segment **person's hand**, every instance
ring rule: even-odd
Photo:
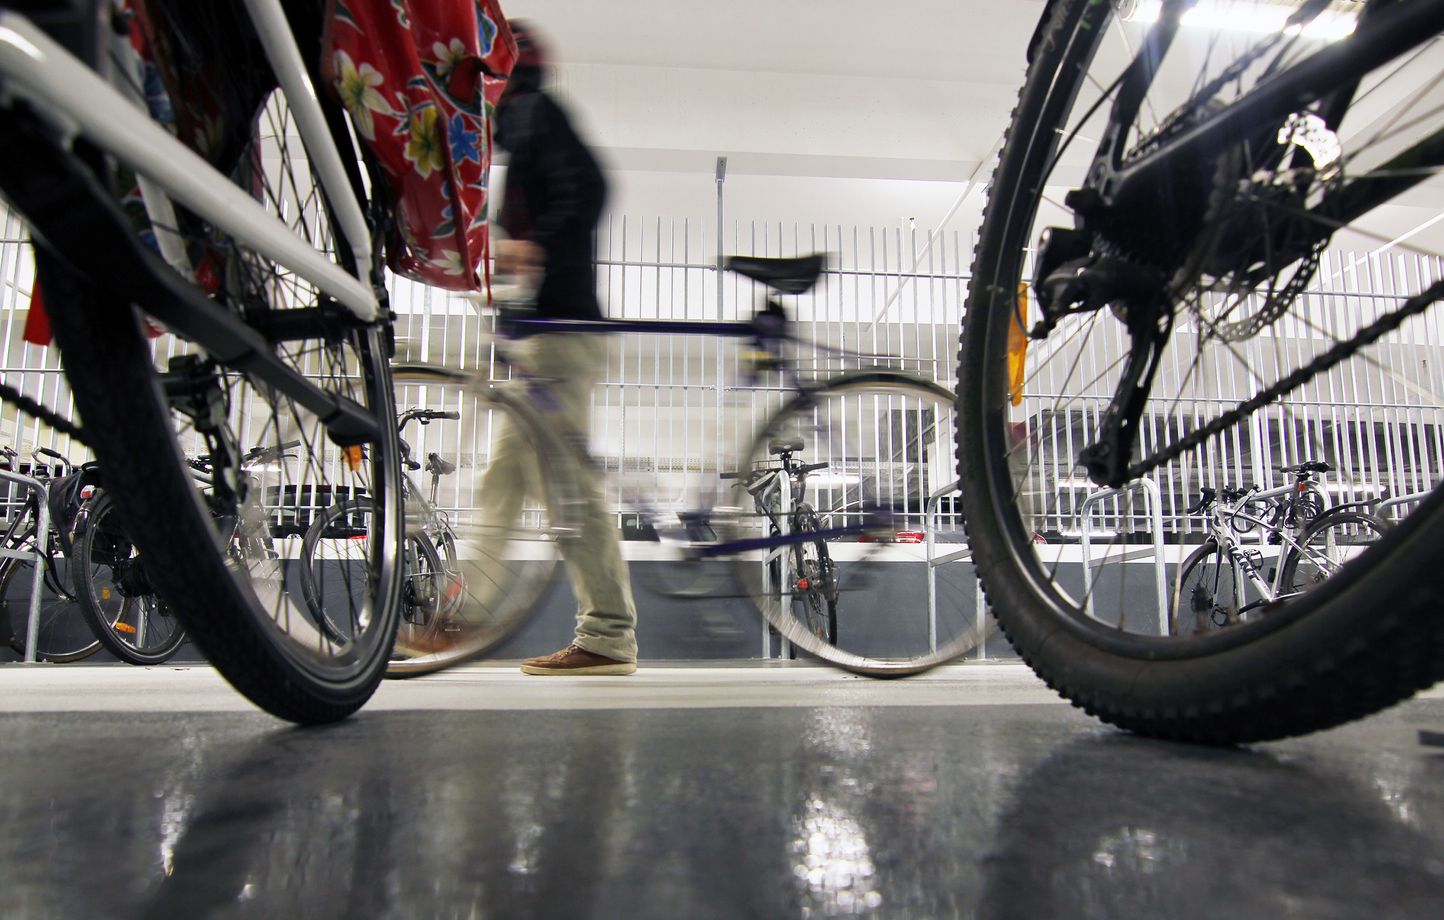
[[[502,239],[496,241],[493,250],[496,273],[503,275],[515,275],[523,277],[531,277],[540,273],[544,266],[545,257],[543,249],[535,243],[526,240]]]

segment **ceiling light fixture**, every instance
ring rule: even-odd
[[[1335,0],[1304,27],[1286,27],[1289,17],[1301,6],[1298,0],[1201,0],[1184,13],[1180,23],[1186,26],[1218,30],[1222,29],[1261,33],[1288,32],[1323,41],[1335,41],[1346,37],[1354,31],[1358,9],[1363,5],[1353,0]],[[1140,23],[1156,23],[1161,13],[1162,0],[1117,0],[1116,7],[1122,21]]]

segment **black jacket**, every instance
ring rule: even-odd
[[[602,314],[597,298],[594,261],[595,231],[606,197],[606,183],[597,161],[575,131],[567,116],[551,97],[539,89],[519,87],[497,107],[494,140],[511,155],[498,223],[512,238],[536,242],[545,252],[543,279],[537,294],[537,313],[543,316],[567,318],[600,318]]]

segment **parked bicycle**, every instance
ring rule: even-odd
[[[400,622],[393,656],[387,674],[393,677],[428,671],[428,650],[449,645],[451,637],[462,625],[455,615],[462,598],[462,584],[457,565],[457,540],[446,513],[438,507],[437,494],[441,478],[455,472],[456,465],[430,450],[424,463],[413,459],[411,445],[402,437],[399,442],[403,468],[412,471],[424,470],[429,475],[429,491],[423,491],[410,475],[402,474],[406,535]],[[331,624],[328,607],[353,604],[350,595],[366,586],[353,577],[351,561],[345,556],[345,547],[363,538],[374,524],[374,504],[367,496],[336,502],[320,511],[306,532],[300,549],[301,586],[307,602],[322,624]],[[402,412],[397,421],[398,434],[412,421],[423,427],[437,420],[458,420],[460,413],[453,411],[412,408]],[[340,549],[327,553],[321,551],[324,542],[339,544]],[[398,386],[407,383],[405,376],[396,376]]]
[[[1189,515],[1207,514],[1207,538],[1180,566],[1170,605],[1170,635],[1191,636],[1235,626],[1276,611],[1276,606],[1315,588],[1338,572],[1343,563],[1379,539],[1389,525],[1363,509],[1364,502],[1323,510],[1324,495],[1314,476],[1331,468],[1323,461],[1310,461],[1285,471],[1294,478],[1288,485],[1272,490],[1203,488]],[[1240,538],[1256,531],[1267,536],[1262,546],[1245,544]],[[1265,558],[1266,547],[1277,546],[1270,558]]]
[[[379,240],[393,238],[387,176],[368,152],[358,149],[341,106],[326,92],[317,54],[301,52],[296,36],[321,35],[322,7],[262,0],[245,4],[147,3],[144,23],[116,14],[108,2],[56,4],[6,0],[0,20],[0,190],[34,232],[38,283],[84,429],[105,473],[108,490],[151,582],[213,664],[242,693],[277,716],[304,723],[338,720],[361,706],[381,679],[392,644],[401,590],[400,472],[387,356],[389,327]],[[365,591],[323,631],[310,614],[265,521],[359,490],[372,497],[378,521],[357,555]],[[148,115],[143,70],[152,63],[170,93],[170,113],[205,127],[172,133]],[[241,442],[275,446],[299,440],[293,459],[253,477],[240,470]],[[136,310],[178,337],[158,363]],[[204,496],[183,456],[205,452],[212,460]],[[139,60],[130,32],[144,25],[151,62]],[[54,425],[68,423],[51,409],[25,405]],[[217,522],[235,522],[240,540],[218,532]],[[129,191],[127,212],[112,190]]]
[[[1078,475],[1115,488],[1166,467],[1214,469],[1220,449],[1259,441],[1261,411],[1280,400],[1355,406],[1368,402],[1353,373],[1360,367],[1393,378],[1430,413],[1440,397],[1376,345],[1418,350],[1408,327],[1444,297],[1444,283],[1428,270],[1399,278],[1393,295],[1345,304],[1305,293],[1330,287],[1324,251],[1333,240],[1360,233],[1370,249],[1439,255],[1405,233],[1375,234],[1373,222],[1395,205],[1420,204],[1444,165],[1436,87],[1444,8],[1437,0],[1376,0],[1348,5],[1358,12],[1350,37],[1329,43],[1315,29],[1336,12],[1326,0],[1301,0],[1280,32],[1192,31],[1182,23],[1188,0],[1162,0],[1156,21],[1142,21],[1141,4],[1049,0],[1026,52],[1028,73],[992,178],[963,318],[958,389],[958,464],[964,517],[977,568],[999,624],[1021,656],[1057,691],[1104,720],[1145,734],[1213,742],[1244,742],[1322,729],[1375,711],[1444,677],[1444,657],[1418,651],[1439,646],[1444,630],[1438,546],[1444,545],[1444,491],[1437,489],[1401,522],[1320,583],[1263,615],[1199,634],[1150,635],[1147,617],[1130,617],[1128,546],[1116,540],[1090,593],[1081,592],[1066,549],[1033,541],[1051,497],[1042,484]],[[1392,100],[1387,118],[1372,110],[1377,99]]]
[[[15,449],[0,447],[0,466],[33,482],[41,491],[33,491],[22,481],[6,479],[6,504],[9,520],[0,541],[0,603],[7,611],[0,624],[10,630],[8,643],[16,654],[50,662],[71,662],[90,657],[101,648],[83,612],[84,603],[72,586],[71,538],[94,479],[91,471],[78,475],[63,455],[48,448],[36,448],[29,464],[22,466]],[[38,617],[33,632],[30,627],[31,600],[39,590]],[[48,525],[43,540],[39,534],[41,502],[46,506]]]
[[[623,509],[654,542],[644,577],[655,591],[675,598],[748,599],[788,644],[811,656],[860,673],[886,676],[917,673],[974,648],[974,632],[958,611],[945,611],[930,625],[922,546],[898,546],[897,531],[917,531],[927,500],[951,475],[952,397],[943,387],[892,369],[856,370],[807,382],[794,362],[797,340],[783,306],[770,295],[747,323],[619,320],[567,321],[508,314],[499,323],[508,337],[554,332],[689,334],[741,338],[752,357],[743,386],[773,385],[781,402],[730,466],[654,481],[652,489],[623,495]],[[515,532],[461,540],[462,570],[471,546],[487,547],[489,582],[467,588],[484,596],[459,610],[458,644],[416,661],[415,669],[435,669],[467,659],[499,644],[529,617],[563,540],[571,539],[569,483],[553,471],[579,464],[604,465],[550,412],[546,381],[513,366],[511,382],[472,382],[466,375],[413,365],[397,369],[397,379],[428,380],[464,397],[476,429],[484,432],[498,414],[505,414],[541,458],[580,454],[576,461],[543,464],[542,491]],[[731,257],[725,267],[779,294],[801,294],[813,288],[825,265],[822,255],[786,259]],[[501,362],[506,362],[506,337],[496,343]],[[804,446],[812,463],[797,459]]]

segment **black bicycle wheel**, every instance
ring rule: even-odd
[[[1343,183],[1384,178],[1372,157],[1438,128],[1414,87],[1401,87],[1399,118],[1371,127],[1354,120],[1350,100],[1409,70],[1385,63],[1356,87],[1318,80],[1324,98],[1234,132],[1227,142],[1172,169],[1161,183],[1114,200],[1096,190],[1059,198],[1117,166],[1137,161],[1318,50],[1307,36],[1220,32],[1165,40],[1167,19],[1156,28],[1119,22],[1113,4],[1063,0],[1049,5],[1030,52],[1030,69],[991,185],[963,324],[958,389],[958,467],[968,536],[997,620],[1021,656],[1055,689],[1098,717],[1144,734],[1212,742],[1262,740],[1326,727],[1375,711],[1440,678],[1441,584],[1435,575],[1444,493],[1427,500],[1399,527],[1317,589],[1223,629],[1161,636],[1154,583],[1162,568],[1147,544],[1153,527],[1142,515],[1114,514],[1114,538],[1094,557],[1108,573],[1085,592],[1073,548],[1036,537],[1076,526],[1075,482],[1150,474],[1180,508],[1191,482],[1224,478],[1215,458],[1230,439],[1246,438],[1254,394],[1275,388],[1304,403],[1368,402],[1346,378],[1369,358],[1359,354],[1333,368],[1310,367],[1332,337],[1337,348],[1387,313],[1436,300],[1437,289],[1415,286],[1399,299],[1351,312],[1332,327],[1299,295],[1317,275],[1329,212]],[[1439,6],[1407,1],[1367,7],[1360,35],[1375,12],[1438,15]],[[1087,150],[1116,137],[1121,147],[1095,168]],[[1305,126],[1343,152],[1303,147]],[[1369,222],[1348,217],[1346,231],[1370,236]],[[1025,253],[1042,242],[1036,267]]]
[[[185,631],[169,605],[156,592],[146,576],[140,555],[121,525],[113,502],[105,492],[93,496],[82,511],[83,522],[75,541],[73,565],[80,608],[99,642],[120,660],[139,665],[156,665],[171,659],[185,640]]]
[[[1378,541],[1388,529],[1388,525],[1374,515],[1356,510],[1340,509],[1324,513],[1315,519],[1299,538],[1297,547],[1289,547],[1284,556],[1280,577],[1281,595],[1286,598],[1313,590],[1333,576],[1347,562]]]
[[[1173,636],[1189,636],[1198,635],[1237,624],[1246,613],[1246,588],[1233,561],[1211,540],[1192,552],[1182,565],[1170,607],[1169,634]]]
[[[331,722],[356,710],[375,691],[391,649],[400,590],[400,486],[385,328],[337,316],[343,312],[310,281],[181,210],[176,227],[214,304],[245,321],[256,337],[250,344],[332,395],[364,410],[379,423],[374,435],[346,448],[331,441],[331,407],[291,397],[249,370],[169,336],[150,344],[130,305],[114,295],[110,277],[85,276],[106,254],[81,250],[59,254],[37,246],[38,272],[77,407],[89,430],[125,528],[145,556],[148,576],[210,661],[240,692],[276,716],[303,723]],[[353,258],[333,232],[329,211],[280,92],[253,94],[249,71],[238,63],[236,86],[242,113],[260,113],[255,121],[228,122],[216,161],[294,232],[296,247],[347,268]],[[363,494],[380,510],[355,576],[366,585],[354,607],[337,616],[341,634],[320,628],[304,603],[295,579],[294,548],[320,507]],[[93,213],[75,214],[74,221],[126,232],[114,209],[96,202]],[[206,455],[204,482],[197,482],[185,453]],[[239,35],[215,51],[251,48]],[[247,464],[258,448],[270,457],[265,463]],[[372,265],[351,274],[372,280]],[[174,7],[204,16],[218,10]]]
[[[539,464],[532,469],[520,519],[504,526],[487,524],[479,518],[480,485],[493,459],[500,438],[508,431],[528,444],[529,456],[552,458],[569,447],[536,426],[497,388],[477,383],[470,374],[428,365],[405,365],[394,368],[398,402],[458,411],[459,420],[431,424],[444,444],[449,431],[436,425],[455,424],[483,448],[474,455],[468,481],[458,481],[454,508],[432,509],[430,514],[414,503],[408,512],[408,533],[423,539],[416,561],[436,574],[417,573],[417,598],[435,592],[435,609],[415,606],[405,613],[387,673],[387,677],[417,676],[461,664],[497,647],[528,621],[544,591],[550,586],[559,558],[558,534],[547,509],[567,502],[568,485],[545,473]]]
[[[835,566],[830,557],[826,542],[817,541],[797,544],[792,547],[793,561],[791,570],[793,581],[791,592],[795,616],[815,636],[830,645],[837,646],[837,609],[838,591]],[[794,533],[816,533],[821,527],[817,514],[810,506],[803,504],[794,514]]]
[[[29,603],[32,593],[34,562],[13,560],[7,561],[0,572],[0,603],[5,607],[12,632],[12,649],[21,657],[25,654],[27,642],[34,641],[37,660],[59,663],[73,662],[87,658],[99,651],[101,646],[82,612],[80,601],[60,581],[69,581],[64,572],[68,562],[58,557],[54,574],[42,572],[38,622],[34,637],[28,636]]]
[[[945,388],[898,372],[879,370],[846,374],[790,399],[771,416],[756,435],[742,465],[743,475],[776,469],[778,446],[798,445],[794,458],[806,464],[826,464],[806,475],[805,494],[786,498],[780,474],[754,498],[767,509],[740,515],[728,532],[728,539],[765,538],[775,523],[797,513],[799,500],[814,510],[804,522],[821,534],[841,530],[843,535],[747,552],[737,561],[738,580],[772,627],[801,651],[849,670],[877,676],[913,674],[954,659],[977,647],[979,634],[969,575],[961,566],[933,567],[927,558],[926,529],[944,530],[936,500],[952,491],[953,397]],[[935,589],[930,604],[929,577]]]

